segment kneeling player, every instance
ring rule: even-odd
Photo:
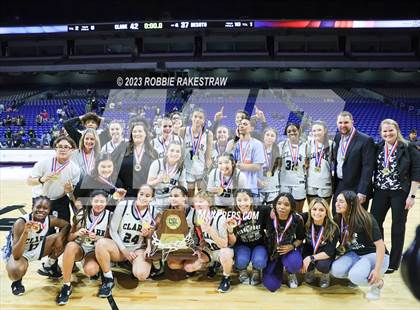
[[[218,291],[224,293],[230,289],[230,275],[233,263],[233,250],[228,247],[226,223],[226,219],[222,212],[212,213],[210,208],[212,201],[209,195],[205,192],[200,192],[195,195],[193,202],[198,215],[197,226],[196,230],[202,249],[198,253],[198,257],[193,260],[187,261],[184,264],[185,271],[192,272],[199,270],[204,267],[207,263],[216,261],[221,263],[223,270],[223,277],[219,286]]]
[[[43,256],[48,256],[48,260],[44,265],[44,270],[51,271],[47,274],[54,278],[62,276],[58,269],[57,258],[63,252],[64,246],[67,240],[67,236],[70,229],[70,224],[64,220],[48,215],[50,212],[50,200],[42,196],[35,199],[31,213],[17,219],[14,224],[5,249],[5,256],[7,259],[6,269],[9,277],[13,282],[11,286],[13,295],[21,295],[26,291],[22,283],[22,279],[26,272],[31,261],[40,260]],[[61,232],[46,236],[50,227],[59,227]]]
[[[75,221],[71,233],[68,238],[69,242],[66,246],[63,256],[63,284],[60,293],[57,297],[57,305],[66,305],[72,292],[71,281],[72,270],[74,262],[83,260],[83,265],[84,273],[88,276],[95,276],[99,271],[99,265],[95,256],[95,245],[98,240],[105,237],[109,237],[108,227],[111,217],[111,212],[105,209],[107,204],[107,198],[108,194],[102,190],[97,190],[92,192],[90,200],[90,205],[84,207],[76,216]]]
[[[150,238],[154,230],[153,226],[157,219],[157,210],[149,205],[153,197],[154,192],[152,187],[148,185],[142,185],[139,190],[137,196],[137,200],[129,200],[120,202],[117,206],[112,217],[110,228],[110,234],[113,240],[104,238],[99,240],[96,245],[95,254],[104,275],[102,285],[99,291],[99,297],[105,298],[112,295],[112,289],[114,285],[113,276],[110,266],[111,262],[118,262],[129,261],[132,265],[132,274],[140,281],[144,281],[148,278],[151,268],[151,263],[145,259],[151,251],[151,245]]]

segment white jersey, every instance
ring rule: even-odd
[[[111,218],[112,212],[106,209],[99,215],[99,217],[94,219],[92,213],[89,213],[86,219],[86,223],[84,223],[84,228],[89,230],[99,237],[104,237],[109,225]],[[77,237],[76,241],[83,249],[85,255],[90,252],[94,251],[96,241],[88,238]],[[82,215],[78,216],[78,220],[80,220]]]
[[[315,152],[316,150],[315,145],[315,141],[311,141],[309,150],[310,158],[308,173],[307,181],[308,187],[321,188],[332,188],[331,171],[331,159],[332,141],[329,141],[329,148],[324,149],[324,145],[318,143],[318,159],[320,155],[322,149],[323,151],[322,158],[320,163],[321,165],[316,166],[316,159]]]
[[[227,239],[226,219],[222,212],[217,212],[215,216],[211,219],[209,224],[218,234],[220,238]],[[203,231],[202,232],[202,236],[205,242],[206,242],[206,246],[209,250],[214,251],[220,250],[219,246],[216,243],[211,237],[210,235]]]
[[[272,153],[272,147],[270,150],[266,150],[264,146],[264,149],[265,163],[261,172],[260,171],[260,175],[259,179],[266,183],[266,186],[262,187],[259,191],[263,193],[278,192],[280,189],[280,173],[279,169],[275,169],[274,174],[271,168],[273,163],[276,159],[277,158],[273,158]]]
[[[280,182],[281,186],[297,186],[301,185],[305,186],[306,182],[306,172],[304,166],[305,162],[307,158],[307,144],[304,142],[299,142],[299,145],[295,145],[291,146],[287,140],[280,142],[279,146],[280,154],[282,162],[280,174]],[[297,152],[297,163],[293,162],[292,153],[289,147],[293,147],[293,153],[296,154]]]
[[[139,212],[137,208],[134,200],[125,201],[124,211],[118,229],[118,234],[127,250],[132,251],[145,247],[145,238],[140,234],[144,224],[154,225],[156,220],[157,212],[154,207],[149,206],[145,211]],[[119,205],[116,207],[124,207]]]
[[[169,179],[167,183],[160,183],[154,186],[155,190],[155,196],[153,204],[157,206],[163,210],[169,206],[169,195],[170,191],[174,186],[179,185],[184,185],[185,181],[185,169],[181,168],[174,171],[166,171],[167,165],[164,161],[164,159],[156,159],[151,165],[149,171],[149,177],[157,177],[158,175],[163,173],[165,176],[169,172]]]
[[[50,225],[50,216],[47,216],[44,223],[40,223],[40,230],[36,232],[31,229],[26,240],[25,247],[23,255],[28,261],[28,262],[38,260],[42,258],[43,251],[44,249],[44,245]],[[32,213],[27,214],[20,218],[24,220],[25,223],[32,221]]]
[[[235,203],[233,194],[236,189],[246,188],[247,182],[246,178],[244,173],[236,169],[232,177],[224,177],[218,168],[211,170],[209,175],[207,187],[209,191],[211,188],[216,188],[218,189],[223,188],[223,193],[216,193],[214,197],[214,205],[218,207],[233,207]]]
[[[194,175],[202,175],[204,171],[205,165],[205,156],[207,149],[208,130],[206,128],[201,136],[201,140],[199,141],[199,137],[195,139],[191,136],[191,127],[186,127],[184,140],[185,152],[184,166],[187,173]],[[197,145],[194,149],[196,153],[193,153],[193,141]]]
[[[156,151],[159,159],[165,157],[166,153],[170,143],[173,141],[177,141],[178,142],[182,145],[183,142],[181,137],[174,135],[170,135],[170,137],[166,140],[164,140],[162,136],[157,137],[153,139],[151,143],[153,147]]]

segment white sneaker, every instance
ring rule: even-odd
[[[384,284],[383,280],[381,280],[376,283],[370,286],[369,290],[366,295],[366,298],[369,300],[378,300],[380,297],[381,290]]]
[[[298,281],[296,275],[291,273],[290,275],[289,273],[288,283],[290,288],[295,289],[298,287]]]
[[[240,270],[239,275],[239,279],[240,283],[244,284],[248,284],[248,285],[250,284],[250,280],[247,269],[242,269],[244,270]]]

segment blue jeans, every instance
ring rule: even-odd
[[[239,245],[234,248],[235,256],[235,265],[238,270],[246,269],[250,262],[252,262],[253,268],[261,270],[267,266],[268,256],[266,247],[262,245],[259,245],[253,248],[243,245]]]
[[[355,253],[354,251],[350,251],[333,262],[331,269],[331,273],[334,277],[339,278],[347,278],[353,283],[359,286],[368,286],[368,278],[371,272],[375,268],[376,258],[376,253],[372,253],[360,256]],[[389,264],[389,255],[385,254],[383,262],[381,269],[381,275],[383,275],[388,268]]]

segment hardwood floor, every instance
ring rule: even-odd
[[[420,305],[406,288],[399,273],[385,275],[385,284],[380,300],[369,302],[364,297],[365,289],[352,289],[345,286],[343,281],[333,280],[330,288],[322,289],[305,284],[300,285],[297,289],[290,289],[285,285],[277,293],[271,293],[261,286],[255,287],[239,285],[234,274],[234,283],[230,292],[225,294],[216,292],[220,277],[208,281],[203,274],[177,282],[166,280],[155,281],[151,280],[138,284],[127,276],[121,274],[117,275],[117,284],[113,291],[114,298],[120,309],[199,309],[252,309],[337,309],[344,310],[363,309],[388,310],[392,309],[419,310]],[[11,292],[10,286],[11,282],[7,276],[4,262],[0,262],[0,309],[53,309],[58,307],[55,302],[55,298],[61,286],[61,281],[53,281],[39,275],[35,272],[40,266],[40,262],[31,263],[27,275],[22,279],[27,292],[22,296],[14,296]],[[107,300],[96,297],[99,286],[99,281],[91,281],[80,272],[72,275],[73,293],[66,308],[77,309],[109,309]],[[22,181],[1,180],[0,185],[0,209],[8,205],[17,204],[27,204],[25,210],[29,212],[31,200],[31,189]],[[406,248],[414,237],[416,225],[420,224],[420,199],[417,198],[416,206],[409,212],[405,246]],[[385,241],[390,246],[390,212],[385,223]],[[22,214],[16,210],[0,217],[17,217]],[[6,232],[0,232],[0,244],[4,244]]]

